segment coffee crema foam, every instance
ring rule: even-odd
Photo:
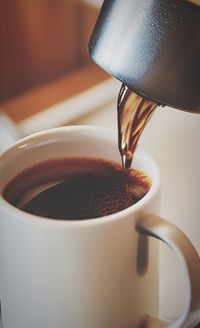
[[[121,165],[114,162],[102,159],[73,157],[73,158],[53,159],[41,162],[23,171],[11,180],[4,189],[3,197],[14,206],[32,214],[49,218],[63,220],[77,220],[97,218],[118,212],[138,202],[147,193],[151,186],[151,182],[150,178],[140,171],[135,169],[126,170],[126,175]]]

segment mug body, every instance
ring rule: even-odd
[[[26,213],[8,203],[2,196],[3,189],[11,179],[25,169],[45,160],[69,157],[91,157],[108,159],[120,163],[121,160],[117,146],[117,136],[109,130],[102,128],[83,126],[76,126],[56,129],[34,135],[21,140],[0,157],[0,286],[0,295],[4,328],[67,328],[132,328],[140,327],[141,322],[146,314],[158,315],[158,294],[159,290],[158,271],[158,248],[157,241],[140,234],[136,231],[136,223],[147,214],[159,214],[160,200],[160,181],[159,170],[153,158],[143,149],[138,148],[133,161],[133,166],[145,172],[152,180],[152,185],[148,193],[136,204],[120,212],[107,216],[93,219],[70,221],[62,221],[43,218]]]

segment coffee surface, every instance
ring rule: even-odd
[[[151,183],[149,178],[141,172],[137,170],[128,170],[125,175],[123,168],[116,163],[102,159],[88,158],[66,158],[62,159],[49,160],[38,164],[24,171],[15,177],[6,187],[4,191],[4,198],[17,207],[29,213],[48,218],[63,220],[79,220],[96,218],[115,213],[120,211],[138,202],[149,190]]]

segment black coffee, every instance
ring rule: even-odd
[[[125,175],[121,166],[113,162],[100,159],[82,158],[65,158],[63,159],[46,161],[36,165],[24,171],[15,177],[6,187],[4,191],[4,198],[17,207],[29,213],[49,218],[63,220],[77,220],[97,218],[120,211],[138,202],[149,190],[151,183],[149,178],[137,170],[128,170]]]

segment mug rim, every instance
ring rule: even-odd
[[[142,199],[141,199],[136,203],[118,212],[100,217],[76,220],[61,220],[49,218],[28,213],[16,207],[3,198],[2,193],[0,193],[0,206],[2,206],[7,213],[11,213],[18,217],[18,219],[25,221],[30,222],[37,224],[42,224],[65,226],[73,225],[71,226],[100,224],[107,223],[121,219],[131,214],[134,215],[152,200],[158,193],[160,189],[161,181],[161,175],[159,166],[154,158],[145,148],[138,144],[134,157],[139,157],[149,161],[150,160],[153,165],[155,169],[155,175],[152,180],[152,184],[149,190]],[[117,138],[116,130],[100,126],[92,125],[67,125],[69,126],[60,127],[46,130],[35,133],[20,139],[0,155],[0,162],[3,157],[8,156],[12,156],[12,152],[14,152],[38,143],[42,138],[45,143],[45,139],[51,134],[51,138],[48,139],[52,141],[57,137],[62,134],[68,132],[90,132],[94,133],[98,131],[102,131],[104,137],[108,136],[112,141],[114,137]],[[102,140],[102,136],[98,138]]]

